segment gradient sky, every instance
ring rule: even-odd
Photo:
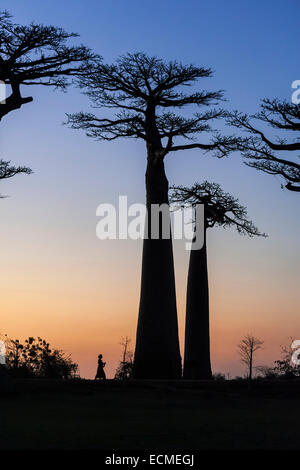
[[[30,166],[35,172],[30,176],[19,176],[1,184],[0,192],[11,196],[0,201],[1,229],[0,332],[21,340],[29,336],[41,336],[68,352],[79,363],[82,376],[91,377],[95,372],[97,356],[101,351],[107,363],[108,376],[112,376],[121,354],[120,338],[128,335],[134,344],[138,307],[142,245],[140,241],[101,241],[96,238],[96,207],[102,202],[115,203],[119,195],[128,195],[130,202],[144,202],[145,149],[143,142],[123,139],[112,143],[93,142],[82,133],[62,126],[66,113],[89,109],[88,99],[73,87],[67,94],[35,86],[22,94],[34,96],[34,101],[4,118],[1,124],[0,154],[3,159]],[[300,5],[298,0],[206,1],[193,0],[127,1],[72,0],[44,2],[35,0],[2,0],[0,8],[9,10],[20,24],[32,21],[56,25],[81,34],[81,40],[109,61],[126,52],[141,51],[164,58],[213,67],[214,77],[199,83],[199,87],[226,90],[226,107],[251,113],[257,111],[262,97],[291,99],[291,82],[300,78],[299,59],[299,21]],[[249,215],[261,230],[269,234],[269,239],[247,239],[230,230],[217,229],[209,234],[209,263],[213,370],[234,375],[243,373],[235,347],[244,334],[251,332],[265,341],[264,349],[258,356],[258,364],[269,364],[280,356],[280,345],[289,343],[289,337],[300,338],[299,247],[299,195],[281,189],[279,178],[260,173],[245,166],[238,154],[222,160],[217,160],[196,150],[168,155],[166,164],[170,184],[188,184],[205,179],[219,183],[248,207]],[[185,296],[188,255],[181,242],[175,241],[175,262],[181,344],[183,339]]]

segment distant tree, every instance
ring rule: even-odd
[[[25,26],[12,22],[10,13],[5,11],[0,13],[0,80],[10,87],[11,92],[4,102],[0,102],[0,120],[10,112],[33,100],[31,96],[23,97],[21,93],[21,86],[42,85],[65,90],[70,82],[69,78],[77,77],[88,72],[92,62],[99,59],[96,55],[92,54],[90,50],[84,46],[66,46],[67,41],[79,35],[72,33],[68,33],[61,28],[32,23]]]
[[[263,341],[262,341],[255,337],[251,334],[247,334],[241,341],[238,345],[238,352],[241,358],[241,362],[245,364],[247,369],[247,375],[250,382],[251,382],[253,374],[254,358],[255,354],[258,350],[262,349]]]
[[[246,208],[239,204],[238,200],[228,193],[224,192],[218,184],[205,181],[201,183],[195,183],[192,187],[172,186],[170,198],[175,207],[194,207],[198,204],[204,205],[204,243],[202,249],[191,249],[190,256],[187,289],[184,364],[183,377],[187,379],[210,379],[212,376],[210,356],[209,299],[209,290],[207,260],[207,229],[219,226],[224,228],[233,227],[242,235],[255,236],[263,236],[248,218]],[[202,222],[195,220],[195,224]]]
[[[18,174],[31,174],[32,172],[31,168],[21,166],[17,167],[13,166],[10,161],[5,161],[1,159],[0,160],[0,180],[11,178]],[[0,198],[5,197],[0,194]]]
[[[277,141],[270,140],[264,133],[251,123],[249,116],[236,111],[228,115],[228,120],[229,124],[248,132],[249,137],[240,139],[237,148],[245,159],[246,165],[269,174],[282,176],[287,190],[298,192],[300,191],[300,166],[299,162],[281,156],[283,151],[289,153],[297,159],[299,156],[293,152],[300,151],[300,105],[289,103],[275,99],[263,99],[261,106],[261,111],[251,117],[268,124],[276,130],[285,131],[286,137],[290,137],[292,132],[296,136],[294,139],[290,138],[290,142],[283,138],[277,139]]]
[[[129,343],[132,341],[126,336],[126,337],[122,339],[120,343],[123,347],[123,352],[122,361],[120,361],[115,374],[115,379],[119,380],[123,380],[127,379],[132,378],[133,368],[133,355],[132,351],[128,350]]]
[[[132,354],[131,351],[128,350],[128,347],[131,341],[127,336],[121,340],[120,345],[123,346],[124,350],[123,351],[123,362],[125,362],[128,356],[128,354]]]
[[[6,339],[6,365],[8,370],[14,375],[20,377],[56,378],[63,379],[69,379],[77,376],[78,370],[78,365],[72,361],[70,356],[66,356],[64,352],[60,350],[50,348],[49,343],[41,338],[36,339],[30,336],[23,345],[19,340]]]
[[[148,230],[144,239],[141,291],[134,364],[134,377],[139,378],[179,378],[181,374],[181,361],[179,347],[172,240],[163,236],[162,216],[159,223],[160,227],[158,239],[151,238],[151,206],[155,204],[168,206],[168,182],[163,164],[167,154],[181,150],[198,149],[205,151],[214,151],[220,156],[226,155],[235,141],[231,138],[214,134],[211,140],[206,142],[190,141],[198,135],[211,131],[211,121],[223,117],[224,112],[214,106],[222,100],[222,91],[194,91],[185,94],[188,85],[194,84],[198,79],[210,77],[212,73],[210,69],[191,65],[186,66],[173,61],[168,62],[140,53],[123,55],[114,65],[100,64],[79,80],[80,86],[96,108],[109,108],[108,117],[98,117],[94,114],[81,112],[68,116],[68,124],[75,129],[83,129],[89,137],[99,140],[112,141],[120,137],[140,139],[145,142],[147,157],[146,182],[146,201],[148,212],[147,226]],[[194,105],[205,110],[190,116],[174,113],[190,105]],[[114,116],[111,110],[116,110]]]

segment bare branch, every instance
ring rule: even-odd
[[[282,176],[285,182],[285,187],[290,191],[300,192],[300,164],[295,161],[283,158],[273,152],[291,152],[300,150],[300,136],[290,143],[283,139],[278,139],[277,143],[272,141],[261,131],[254,126],[247,115],[235,111],[227,115],[228,120],[228,124],[245,131],[249,134],[249,137],[237,139],[237,143],[236,150],[241,151],[242,156],[246,159],[245,163],[249,166],[270,174]],[[266,99],[262,101],[261,112],[251,117],[264,122],[274,128],[287,131],[300,132],[300,106],[287,103],[284,101]]]
[[[233,136],[223,137],[218,134],[216,134],[212,140],[211,144],[204,144],[198,143],[188,144],[182,145],[172,146],[169,151],[171,152],[173,151],[186,150],[190,149],[199,148],[206,151],[206,152],[210,151],[214,151],[214,155],[219,158],[226,156],[232,151],[236,148],[237,143],[237,139]]]
[[[21,166],[16,167],[12,165],[10,161],[5,161],[1,159],[0,160],[0,180],[7,179],[11,178],[18,174],[29,174],[33,173],[31,169],[27,167]],[[4,197],[2,196],[0,195],[0,197]]]

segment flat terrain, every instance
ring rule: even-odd
[[[20,380],[10,384],[9,390],[0,397],[0,449],[141,449],[271,449],[299,449],[300,437],[300,382],[296,380],[291,382],[273,381],[255,384],[252,390],[247,390],[247,384],[232,381],[195,383],[185,382],[137,382],[117,383],[113,381],[95,382],[84,380],[65,382],[42,380]]]

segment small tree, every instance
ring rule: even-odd
[[[186,309],[185,345],[184,366],[183,377],[187,379],[210,379],[212,376],[210,356],[209,299],[209,292],[207,258],[207,229],[219,226],[224,228],[233,227],[242,235],[255,236],[263,236],[248,218],[246,208],[240,204],[237,199],[222,190],[218,184],[205,181],[201,184],[196,183],[191,187],[173,186],[170,199],[175,206],[194,206],[201,203],[204,207],[204,243],[202,249],[191,249],[188,275]],[[195,225],[201,222],[195,220]]]
[[[32,96],[23,97],[21,93],[21,86],[42,85],[65,90],[70,82],[67,77],[79,76],[88,72],[92,62],[99,58],[84,46],[66,46],[67,41],[79,35],[72,33],[68,33],[61,28],[32,23],[26,26],[11,22],[11,15],[5,11],[0,14],[0,80],[10,87],[11,92],[4,102],[0,102],[0,120],[10,112],[17,109],[33,100]]]
[[[120,57],[115,64],[100,64],[79,80],[79,84],[90,99],[95,108],[107,108],[115,110],[115,114],[109,113],[107,117],[81,112],[68,116],[68,122],[72,128],[84,130],[88,136],[98,140],[112,141],[120,137],[144,140],[147,154],[146,183],[146,202],[148,214],[147,223],[148,230],[144,239],[143,252],[141,290],[134,364],[134,374],[136,378],[156,379],[154,378],[175,379],[181,377],[181,362],[179,344],[172,239],[163,237],[162,217],[160,217],[158,239],[151,238],[151,208],[153,204],[169,206],[168,183],[164,165],[165,157],[172,152],[191,149],[199,149],[205,151],[213,150],[220,156],[226,155],[231,148],[234,139],[214,133],[210,140],[190,142],[198,136],[212,131],[211,122],[223,116],[225,112],[215,107],[224,95],[219,91],[200,91],[186,92],[188,86],[196,83],[200,79],[212,76],[211,69],[190,65],[186,65],[173,61],[167,62],[140,52]],[[202,111],[188,116],[179,112],[190,105],[195,106]]]
[[[133,355],[132,351],[128,350],[128,346],[131,341],[127,336],[121,340],[120,345],[123,346],[123,355],[115,374],[115,379],[119,380],[123,380],[128,379],[132,377],[133,367]]]
[[[256,352],[261,349],[264,342],[255,337],[251,334],[247,334],[241,341],[238,345],[238,352],[241,358],[241,362],[246,365],[247,373],[249,381],[251,382],[253,374],[254,357]]]
[[[269,139],[264,133],[251,123],[249,116],[236,111],[228,115],[228,120],[229,124],[246,131],[250,137],[239,139],[237,149],[241,151],[242,155],[246,160],[246,165],[269,174],[281,176],[285,182],[285,186],[288,190],[298,192],[300,191],[300,164],[295,161],[282,157],[282,152],[287,152],[297,158],[298,156],[296,152],[300,150],[300,105],[287,103],[286,101],[263,99],[261,106],[261,111],[251,117],[268,124],[268,125],[277,130],[285,131],[287,138],[289,130],[297,136],[289,142],[283,138],[279,139],[275,142]]]

